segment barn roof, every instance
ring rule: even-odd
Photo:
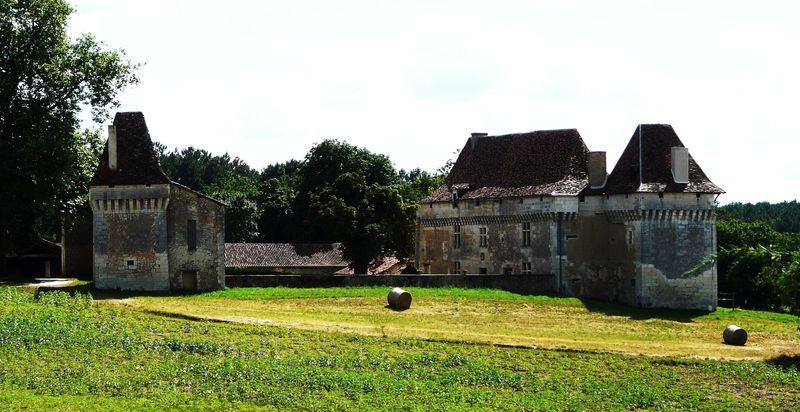
[[[350,264],[343,259],[341,248],[339,243],[329,244],[315,243],[303,244],[279,243],[225,243],[225,267],[232,267],[345,267]]]
[[[142,112],[118,112],[115,117],[113,123],[116,129],[117,139],[117,170],[110,170],[108,162],[108,143],[107,141],[98,166],[89,185],[129,185],[171,183],[169,179],[160,167],[146,123]]]
[[[656,192],[725,193],[722,189],[710,181],[698,164],[689,154],[689,183],[675,183],[672,173],[671,165],[672,147],[686,147],[669,124],[641,124],[634,132],[629,142],[609,176],[605,187],[601,191],[610,194],[645,192]]]
[[[587,148],[577,129],[562,129],[496,136],[472,136],[464,147],[443,185],[420,202],[449,201],[454,190],[459,192],[459,199],[470,199],[541,195],[576,195],[588,184],[587,157]]]

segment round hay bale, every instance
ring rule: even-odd
[[[405,310],[410,308],[412,300],[412,297],[410,293],[398,287],[394,287],[389,293],[387,297],[388,303],[390,307],[396,309],[401,310]]]
[[[748,336],[747,331],[735,325],[728,325],[723,332],[723,337],[724,343],[731,345],[742,346],[747,342]]]

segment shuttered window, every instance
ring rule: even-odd
[[[191,219],[187,221],[187,243],[189,251],[193,251],[197,249],[197,229],[196,220]]]

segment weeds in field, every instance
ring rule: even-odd
[[[784,367],[764,362],[725,362],[510,348],[481,344],[433,342],[409,338],[388,338],[297,330],[280,327],[201,322],[168,318],[95,303],[85,296],[54,295],[36,300],[22,292],[0,289],[0,403],[11,409],[245,409],[255,407],[282,409],[345,410],[384,409],[417,410],[652,409],[739,409],[744,398],[749,409],[792,409],[800,406],[797,395],[800,390],[800,374],[795,367]]]

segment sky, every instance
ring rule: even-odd
[[[123,48],[132,61],[145,63],[139,72],[141,82],[120,94],[121,111],[143,111],[152,137],[172,148],[194,146],[218,154],[228,152],[258,169],[273,163],[303,158],[313,144],[332,137],[389,156],[397,168],[435,170],[461,149],[472,131],[495,135],[550,129],[577,128],[590,150],[607,152],[609,173],[639,123],[670,123],[711,180],[728,192],[719,198],[720,203],[794,200],[800,197],[800,30],[800,1],[478,1],[295,1],[72,0],[71,36],[90,32],[112,49]]]

